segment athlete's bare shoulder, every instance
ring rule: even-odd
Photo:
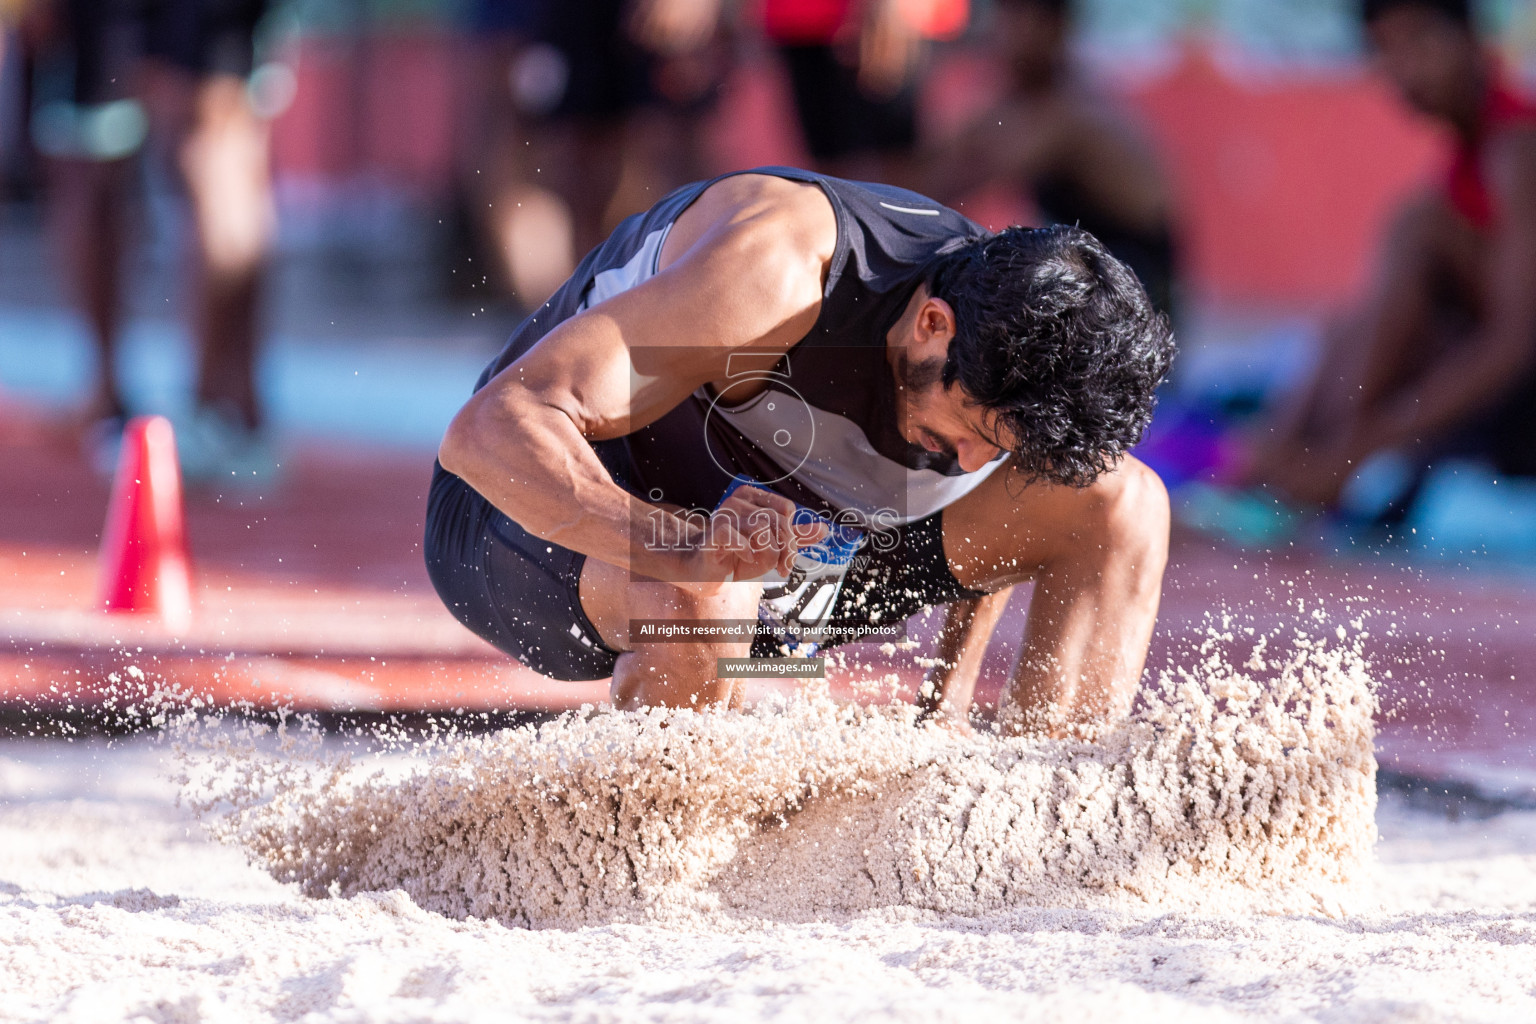
[[[763,260],[782,261],[801,266],[815,264],[817,277],[823,277],[836,249],[837,221],[831,203],[818,185],[761,173],[743,173],[724,178],[709,185],[673,224],[659,262],[664,268],[696,248],[730,243],[750,245]]]

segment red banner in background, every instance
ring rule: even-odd
[[[1290,78],[1236,79],[1194,50],[1169,74],[1135,89],[1128,97],[1144,115],[1167,160],[1182,204],[1186,265],[1197,294],[1224,301],[1255,301],[1287,306],[1325,306],[1357,295],[1364,284],[1394,209],[1413,191],[1428,186],[1445,160],[1448,144],[1423,120],[1410,115],[1384,85],[1363,72],[1311,73]]]

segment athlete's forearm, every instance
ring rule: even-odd
[[[514,384],[476,395],[452,422],[439,452],[439,461],[526,530],[542,538],[616,566],[664,579],[674,567],[666,552],[644,542],[645,532],[662,511],[634,497],[617,485],[568,415],[533,392]]]
[[[971,708],[976,684],[989,640],[1007,604],[1012,588],[1005,589],[979,598],[956,601],[947,606],[944,624],[939,637],[937,659],[919,695],[919,705],[927,716],[965,721]]]

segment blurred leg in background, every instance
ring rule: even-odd
[[[1388,234],[1374,292],[1368,302],[1328,324],[1314,375],[1278,413],[1261,465],[1269,476],[1281,472],[1286,463],[1347,430],[1362,408],[1405,386],[1458,336],[1468,334],[1479,306],[1474,233],[1458,223],[1447,204],[1436,194],[1405,206]]]
[[[260,300],[273,232],[267,125],[251,110],[246,85],[254,60],[254,34],[265,0],[60,0],[34,12],[41,57],[32,135],[47,165],[49,220],[70,286],[100,355],[100,380],[85,411],[90,452],[101,468],[109,468],[124,419],[132,412],[118,377],[117,351],[124,313],[125,261],[138,166],[134,159],[150,138],[174,182],[184,191],[191,216],[191,316],[197,363],[193,416],[182,425],[179,438],[184,470],[190,478],[269,476],[276,465],[264,438],[254,376]]]
[[[192,220],[192,330],[198,356],[194,419],[183,433],[185,469],[190,477],[266,476],[276,467],[262,430],[263,420],[255,382],[261,301],[274,233],[268,124],[253,111],[246,86],[255,61],[254,34],[266,8],[265,0],[152,0],[147,9],[143,90],[159,149],[174,179],[184,188]]]
[[[516,97],[522,112],[529,118],[535,159],[533,179],[549,186],[568,207],[572,225],[571,250],[577,260],[605,237],[605,215],[622,173],[625,121],[644,95],[645,73],[640,54],[630,46],[624,33],[623,0],[579,0],[573,3],[554,0],[547,6],[538,39],[520,54],[514,73],[519,86]]]
[[[119,431],[130,410],[119,384],[116,366],[122,311],[121,294],[130,189],[135,168],[128,159],[98,160],[57,156],[48,161],[48,212],[51,229],[64,261],[72,294],[84,317],[97,352],[99,367],[96,386],[82,413],[86,426],[108,432]]]
[[[519,57],[539,35],[550,0],[473,0],[466,14],[465,59],[461,66],[463,100],[458,128],[456,170],[458,251],[453,260],[453,292],[463,296],[487,291],[509,295],[525,310],[535,307],[558,287],[574,264],[571,211],[546,180],[549,176],[538,166],[545,147],[530,137],[529,118],[518,98],[526,92],[540,98],[560,83],[559,66],[521,65]]]
[[[765,0],[761,9],[764,34],[777,48],[789,76],[796,114],[810,155],[818,169],[840,177],[908,184],[911,154],[916,141],[916,100],[921,77],[922,35],[898,0]]]
[[[625,13],[620,46],[637,52],[643,78],[633,89],[632,106],[626,118],[623,165],[620,180],[609,202],[601,231],[604,238],[623,217],[648,208],[674,188],[712,174],[705,150],[702,123],[713,108],[734,61],[733,27],[725,19],[721,0],[634,0]]]
[[[124,266],[136,156],[144,141],[147,121],[135,94],[140,36],[135,12],[125,0],[64,0],[29,11],[29,35],[36,47],[38,72],[31,134],[45,162],[48,222],[69,290],[84,318],[98,355],[98,381],[81,415],[86,446],[110,451],[130,410],[118,379],[117,352],[122,316]]]
[[[495,253],[505,287],[528,309],[537,306],[573,271],[576,260],[602,241],[621,218],[653,204],[663,193],[703,173],[696,122],[717,91],[727,65],[718,0],[481,0],[473,19],[480,33],[474,84],[482,123],[469,131],[465,151],[473,155],[462,172],[482,236]]]

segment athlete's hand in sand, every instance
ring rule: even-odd
[[[787,498],[758,487],[740,486],[710,515],[707,526],[696,533],[691,550],[684,554],[676,583],[691,590],[712,590],[728,583],[756,580],[776,571],[780,577],[789,577],[794,557],[801,548],[816,543],[826,535],[826,526],[819,522],[794,524],[795,504]]]

